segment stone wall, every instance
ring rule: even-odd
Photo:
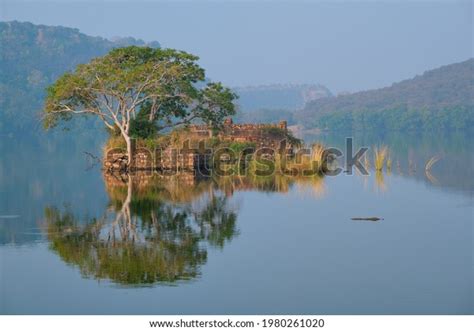
[[[266,147],[278,150],[282,147],[286,149],[290,149],[294,147],[287,144],[282,146],[281,143],[283,137],[276,135],[272,135],[268,134],[267,129],[272,128],[277,128],[283,130],[283,132],[287,133],[287,121],[282,121],[277,124],[234,124],[231,119],[227,119],[224,123],[222,130],[217,135],[218,138],[225,141],[246,142],[250,142],[255,144],[256,148]],[[191,125],[189,128],[189,134],[194,137],[208,137],[212,136],[211,131],[207,125]]]
[[[204,169],[208,168],[208,164],[210,159],[210,154],[200,153],[193,151],[179,151],[171,148],[163,150],[155,151],[150,151],[146,149],[137,149],[134,153],[134,161],[131,167],[135,170],[150,170],[154,169],[169,170],[189,170]],[[115,151],[111,151],[105,156],[104,165],[105,169],[116,171],[125,170],[127,167],[128,158],[126,152],[122,150],[117,150]]]
[[[210,169],[211,151],[206,151],[205,149],[201,152],[196,149],[184,150],[177,150],[172,148],[168,148],[163,150],[151,151],[139,148],[134,151],[134,159],[131,168],[135,170],[148,170],[152,169],[169,170],[185,170]],[[232,120],[229,119],[224,122],[223,129],[216,135],[220,140],[234,142],[246,142],[255,144],[255,149],[269,148],[275,151],[292,151],[294,146],[285,141],[283,133],[287,134],[287,124],[285,120],[277,124],[272,125],[266,124],[233,124]],[[126,171],[128,158],[125,150],[118,149],[109,151],[105,157],[104,162],[105,169],[113,171]],[[211,130],[205,125],[190,125],[187,134],[190,139],[198,140],[203,139],[208,139],[211,135]],[[269,133],[268,128],[277,128],[283,130],[282,132],[277,130],[276,134]]]

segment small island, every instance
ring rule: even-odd
[[[220,166],[225,163],[227,169],[248,169],[250,159],[255,169],[264,168],[263,175],[271,175],[276,168],[286,172],[287,159],[295,156],[295,149],[302,146],[302,142],[291,134],[285,121],[275,124],[234,124],[231,118],[236,112],[235,101],[238,97],[233,91],[220,83],[210,82],[206,77],[204,69],[197,64],[198,57],[188,53],[171,49],[132,46],[114,49],[104,56],[93,59],[87,64],[78,65],[74,72],[66,73],[47,89],[47,96],[43,113],[43,122],[46,129],[58,126],[77,116],[93,117],[103,123],[110,136],[104,147],[103,167],[105,171],[130,173],[135,171],[174,170],[198,170],[202,173],[216,168],[221,175],[230,174]],[[319,143],[303,151],[308,157],[291,160],[297,168],[303,166],[313,174],[321,172],[324,157],[324,149]],[[295,172],[294,166],[289,173]]]
[[[274,159],[275,154],[294,156],[296,148],[301,147],[301,141],[293,136],[288,130],[286,120],[276,124],[234,124],[230,118],[225,120],[221,128],[217,130],[206,125],[190,125],[175,130],[167,134],[153,136],[146,139],[134,139],[132,146],[133,161],[129,164],[125,142],[120,136],[110,137],[104,148],[104,169],[109,172],[140,171],[156,170],[161,171],[177,170],[200,171],[207,171],[214,167],[217,161],[228,164],[234,164],[239,161],[244,162],[246,156],[255,155]]]

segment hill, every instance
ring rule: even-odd
[[[113,48],[129,45],[148,45],[152,47],[159,47],[159,43],[155,42],[148,44],[141,40],[130,38],[119,38],[113,41],[98,37],[88,36],[73,28],[46,26],[14,21],[12,22],[0,22],[0,134],[22,134],[35,133],[39,131],[39,110],[41,109],[46,87],[53,82],[61,74],[72,69],[78,64],[88,62],[91,58],[103,55]]]
[[[331,92],[325,86],[318,84],[276,84],[272,85],[268,85],[237,87],[232,89],[239,95],[238,104],[239,108],[238,113],[233,119],[237,122],[247,122],[260,123],[277,122],[285,119],[290,125],[295,123],[293,117],[295,110],[302,108],[307,102],[331,96]]]
[[[303,109],[295,114],[296,121],[308,129],[347,130],[428,130],[451,129],[459,130],[470,129],[474,128],[474,58],[463,62],[449,65],[428,71],[416,77],[396,83],[389,87],[333,97],[323,98],[309,102]]]

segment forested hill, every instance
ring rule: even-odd
[[[113,41],[98,37],[88,36],[72,28],[38,25],[14,21],[12,22],[0,22],[0,134],[27,134],[39,132],[41,128],[39,121],[39,110],[41,109],[46,87],[53,82],[59,75],[74,68],[78,64],[87,62],[92,58],[106,54],[112,48],[130,45],[146,45],[144,41],[131,38],[118,39]],[[147,45],[154,47],[160,47],[156,41]]]
[[[300,111],[295,114],[296,120],[307,128],[314,128],[334,130],[368,130],[372,129],[399,130],[409,130],[470,129],[474,128],[474,58],[463,62],[444,66],[424,73],[414,78],[396,83],[389,87],[333,97],[320,99],[310,102]]]

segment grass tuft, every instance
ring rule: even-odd
[[[385,161],[388,155],[388,147],[386,146],[382,146],[374,148],[374,166],[376,171],[382,171],[385,163]]]

